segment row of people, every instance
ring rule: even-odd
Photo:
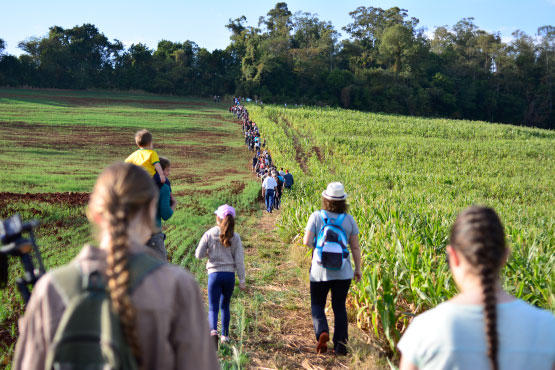
[[[450,242],[446,249],[448,264],[460,293],[450,300],[415,318],[398,343],[402,355],[400,368],[404,370],[425,369],[536,369],[555,370],[555,319],[552,313],[537,308],[508,294],[501,285],[500,274],[509,254],[501,221],[493,209],[485,207],[471,206],[459,214],[451,230]],[[322,353],[327,351],[330,332],[325,313],[326,300],[330,291],[335,323],[333,338],[333,350],[338,354],[347,354],[348,328],[346,301],[352,279],[359,283],[362,277],[361,254],[358,237],[359,231],[356,221],[348,213],[347,196],[342,183],[330,183],[322,195],[322,209],[311,214],[305,230],[303,243],[313,249],[310,273],[310,293],[312,317],[316,341],[316,351]],[[268,189],[274,185],[273,179],[276,173],[272,172],[264,181],[263,188]],[[257,156],[253,160],[253,170],[256,170]],[[354,269],[351,264],[351,253]]]
[[[208,321],[197,280],[182,268],[150,258],[153,249],[144,246],[159,230],[154,224],[160,205],[161,189],[169,188],[170,196],[165,197],[171,206],[171,187],[160,157],[161,175],[151,155],[148,161],[160,179],[153,181],[153,172],[128,163],[120,163],[110,166],[99,176],[90,198],[87,216],[98,232],[98,248],[87,244],[69,266],[73,272],[64,267],[50,272],[38,281],[19,327],[20,334],[14,359],[14,369],[60,368],[72,363],[79,367],[99,365],[98,361],[111,361],[110,356],[100,355],[82,350],[68,351],[59,330],[70,322],[67,316],[76,301],[66,291],[68,286],[80,294],[90,291],[96,296],[105,291],[114,314],[118,315],[122,333],[129,350],[122,350],[120,355],[131,354],[130,361],[144,369],[218,369],[219,364],[212,342],[218,341],[218,310],[222,310],[222,341],[229,340],[229,305],[237,272],[240,289],[247,289],[241,237],[234,231],[236,214],[232,206],[224,205],[215,210],[216,226],[203,234],[195,253],[198,258],[207,258],[209,308]],[[446,251],[450,269],[460,294],[414,319],[398,344],[402,354],[401,369],[435,369],[458,368],[485,369],[555,369],[555,319],[551,313],[541,310],[513,297],[503,290],[500,275],[509,253],[501,220],[491,208],[473,206],[460,213],[453,226]],[[352,280],[360,281],[363,271],[357,224],[348,211],[347,196],[343,184],[331,182],[322,193],[322,209],[311,214],[305,229],[303,242],[313,250],[310,274],[310,298],[317,352],[327,352],[330,332],[325,313],[326,300],[330,290],[335,322],[333,349],[338,354],[347,354],[348,332],[346,300]],[[81,316],[81,322],[98,322],[99,318]],[[78,277],[74,284],[67,276]],[[263,181],[274,177],[272,173]]]
[[[272,162],[272,158],[270,152],[266,148],[266,138],[262,140],[260,132],[256,123],[249,119],[248,109],[238,104],[229,108],[230,112],[234,113],[241,112],[237,116],[241,118],[242,122],[242,131],[245,138],[245,144],[250,151],[255,151],[252,160],[252,172],[256,174],[262,181],[262,195],[265,200],[265,205],[267,212],[271,213],[273,209],[279,209],[284,188],[291,189],[294,182],[293,175],[289,173],[289,170],[283,171],[283,167],[278,173],[277,167]]]

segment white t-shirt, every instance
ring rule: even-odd
[[[265,179],[263,182],[262,187],[267,190],[269,189],[273,190],[278,186],[277,183],[273,177],[269,176],[265,178]]]
[[[430,369],[459,369],[490,370],[487,348],[482,305],[468,305],[445,302],[416,317],[412,322],[398,344],[403,357],[421,370]],[[499,345],[498,361],[500,369],[505,370],[519,369],[552,370],[555,360],[555,318],[552,313],[539,309],[520,300],[497,304],[497,326]]]

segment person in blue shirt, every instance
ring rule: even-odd
[[[290,189],[291,189],[294,183],[294,181],[293,177],[291,173],[290,174],[288,169],[287,168],[285,175],[283,176],[285,181],[285,188]]]
[[[171,193],[171,188],[170,181],[166,180],[160,188],[157,211],[155,219],[155,224],[158,232],[152,235],[146,245],[154,250],[161,259],[167,262],[167,251],[164,243],[166,236],[162,231],[162,220],[166,221],[171,218],[176,208],[177,202],[175,198]],[[164,175],[167,180],[170,173],[171,163],[166,157],[160,157],[160,162]]]

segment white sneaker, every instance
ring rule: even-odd
[[[226,343],[230,342],[230,337],[228,336],[221,336],[221,343]]]

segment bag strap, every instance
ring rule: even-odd
[[[337,219],[336,218],[335,224],[343,229],[342,224],[346,216],[346,214],[344,213],[342,214],[340,214]]]
[[[52,276],[52,281],[60,294],[66,305],[66,307],[71,299],[87,290],[100,290],[105,291],[105,280],[100,272],[95,270],[86,275],[82,271],[78,263],[74,262],[56,269],[51,272]],[[131,293],[140,285],[146,276],[167,263],[146,253],[138,253],[130,256],[129,261],[129,272],[130,276],[129,291]]]
[[[130,279],[129,290],[131,294],[142,282],[146,276],[153,272],[160,267],[168,263],[161,260],[146,253],[139,253],[131,256],[129,260],[129,267]]]
[[[330,218],[324,210],[320,210],[320,215],[326,226],[330,223],[333,224],[342,228],[342,224],[346,216],[346,214],[344,213],[340,214],[336,219],[332,218]]]
[[[326,225],[328,224],[330,219],[326,212],[324,210],[320,210],[320,212],[319,212],[321,217],[324,222],[324,225]]]
[[[52,282],[63,300],[66,307],[70,304],[69,303],[73,297],[78,295],[83,291],[82,282],[83,274],[78,263],[76,261],[53,270],[50,273],[52,277]]]

